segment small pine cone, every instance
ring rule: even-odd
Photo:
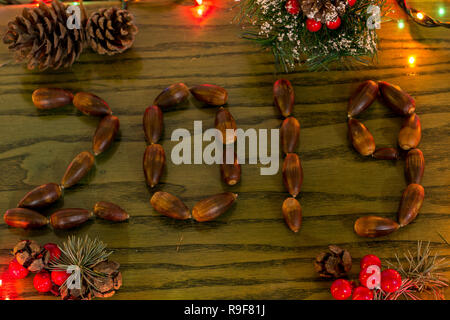
[[[31,240],[24,240],[17,243],[13,250],[13,253],[18,263],[20,264],[31,272],[39,272],[47,266],[49,261],[50,255],[48,251],[40,247],[35,241]]]
[[[328,278],[338,278],[346,276],[351,269],[352,265],[352,261],[350,253],[346,250],[340,248],[334,245],[330,245],[329,248],[330,252],[323,252],[318,255],[315,260],[314,263],[315,270],[318,272],[321,277]]]
[[[304,13],[308,18],[324,23],[335,21],[339,15],[340,16],[344,14],[346,9],[347,0],[303,0],[301,3],[301,7]]]
[[[82,284],[81,289],[68,289],[65,285],[60,287],[60,292],[62,301],[63,300],[91,300],[92,296],[90,292],[89,293],[86,284]]]
[[[95,297],[100,297],[105,298],[110,297],[114,295],[116,290],[120,288],[122,284],[122,275],[119,270],[120,264],[116,262],[112,261],[104,261],[94,266],[93,271],[104,274],[106,277],[96,277],[94,280],[94,285],[95,289],[93,291]]]
[[[108,9],[101,9],[91,14],[91,15],[87,23],[86,29],[89,44],[93,50],[100,54],[105,54],[112,55],[123,52],[128,49],[133,45],[138,28],[135,24],[133,15],[129,11],[116,8],[110,8]]]
[[[70,67],[78,58],[82,52],[85,40],[84,32],[75,28],[71,30],[66,27],[68,16],[66,12],[67,6],[56,0],[49,6],[40,1],[38,7],[28,8],[24,8],[22,15],[18,16],[13,20],[8,23],[8,29],[3,37],[3,41],[14,54],[17,62],[26,62],[28,69],[32,70],[37,67],[41,70],[49,69],[58,69],[62,67]],[[85,15],[83,15],[81,23],[84,25]]]

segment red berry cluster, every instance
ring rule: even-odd
[[[338,300],[345,300],[352,297],[352,300],[374,300],[373,290],[380,290],[387,293],[391,293],[396,291],[400,288],[402,281],[400,274],[395,269],[387,269],[381,272],[381,261],[376,255],[370,254],[365,256],[361,259],[360,266],[361,270],[359,276],[359,286],[357,286],[355,282],[343,279],[339,279],[334,281],[331,287],[331,293],[334,298]]]
[[[44,269],[39,272],[35,275],[33,280],[33,284],[36,290],[40,293],[44,293],[51,292],[56,295],[59,295],[59,288],[66,280],[70,275],[64,271],[55,271],[57,270],[49,271]],[[9,263],[8,271],[11,277],[15,279],[22,279],[28,276],[29,270],[17,262],[15,258]],[[50,254],[50,260],[55,260],[59,259],[61,255],[61,251],[57,245],[53,243],[48,243],[43,246]]]

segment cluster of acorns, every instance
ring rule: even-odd
[[[397,291],[402,285],[402,278],[398,271],[391,269],[386,269],[380,272],[381,262],[379,258],[376,255],[370,254],[365,256],[361,259],[360,266],[361,270],[359,276],[359,287],[355,282],[343,279],[338,279],[334,281],[331,287],[331,293],[334,298],[338,300],[345,300],[352,297],[352,300],[374,300],[374,291],[379,290],[385,293],[392,293]]]
[[[93,138],[92,151],[84,151],[78,154],[71,162],[61,180],[60,184],[54,183],[47,183],[37,187],[26,194],[19,202],[16,208],[8,209],[4,215],[4,220],[9,226],[23,228],[39,228],[51,224],[54,229],[66,229],[78,226],[89,220],[93,214],[90,210],[78,208],[66,208],[58,210],[48,219],[37,211],[52,204],[63,197],[64,190],[75,185],[88,174],[95,162],[95,157],[107,150],[112,144],[119,129],[119,119],[113,115],[111,109],[105,101],[96,95],[85,92],[79,92],[74,95],[69,91],[57,88],[41,88],[34,91],[32,97],[33,103],[38,109],[45,110],[62,107],[71,103],[85,115],[101,117]],[[103,201],[95,204],[93,211],[98,217],[113,221],[124,221],[130,216],[117,205]]]

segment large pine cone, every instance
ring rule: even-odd
[[[93,50],[100,54],[105,54],[112,55],[123,52],[132,46],[138,29],[134,22],[134,17],[129,11],[116,8],[111,8],[107,9],[102,9],[92,14],[89,19],[86,28],[87,35],[89,44]]]
[[[325,23],[334,21],[340,16],[344,14],[346,9],[347,0],[301,0],[301,6],[302,10],[307,17],[308,18]]]
[[[39,272],[47,266],[50,258],[50,253],[34,241],[32,240],[24,240],[17,243],[13,250],[13,253],[18,263],[29,270],[31,272]]]
[[[33,69],[37,66],[41,71],[48,68],[55,69],[71,66],[78,58],[82,52],[85,39],[85,35],[82,31],[75,28],[70,31],[66,26],[69,15],[66,12],[66,6],[57,0],[54,0],[50,6],[40,2],[38,7],[30,8],[26,7],[23,11],[22,16],[18,16],[13,20],[8,23],[8,29],[3,38],[3,42],[9,45],[9,49],[14,51],[17,62],[25,61],[29,69]]]
[[[329,248],[330,252],[323,252],[318,255],[315,260],[314,263],[315,270],[318,272],[321,277],[328,278],[337,278],[341,277],[346,276],[351,269],[352,265],[352,261],[350,253],[346,250],[342,249],[335,245],[330,245]]]

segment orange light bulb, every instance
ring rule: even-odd
[[[423,13],[419,12],[417,14],[417,18],[420,20],[424,19],[424,17]]]

